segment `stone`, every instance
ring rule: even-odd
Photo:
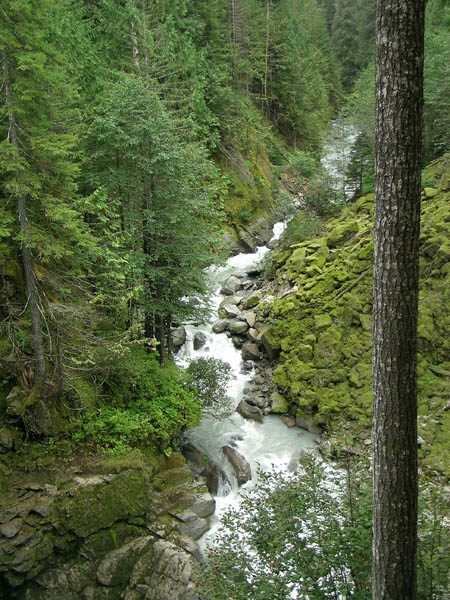
[[[0,534],[7,538],[12,538],[17,535],[21,528],[23,524],[23,520],[20,518],[16,518],[0,525]]]
[[[229,304],[230,305],[225,305],[220,307],[219,312],[219,316],[223,316],[223,318],[229,317],[230,318],[236,318],[240,313],[240,312],[239,308],[235,305]]]
[[[238,349],[241,349],[243,345],[244,341],[242,338],[236,335],[232,336],[233,345]]]
[[[207,519],[199,517],[194,513],[190,511],[191,518],[185,520],[181,527],[181,532],[188,536],[194,540],[198,540],[209,529],[209,525]]]
[[[193,575],[192,559],[188,553],[181,548],[165,540],[158,540],[153,547],[153,561],[154,567],[152,575],[144,577],[145,583],[149,586],[145,600],[196,600],[198,597],[195,591],[195,588],[191,580]]]
[[[98,566],[96,574],[97,580],[100,584],[109,587],[116,586],[128,582],[130,576],[134,566],[140,556],[150,550],[154,541],[153,536],[144,536],[133,540],[118,549],[108,553]]]
[[[242,368],[243,372],[247,372],[252,370],[253,368],[253,364],[252,362],[248,360],[244,360],[242,366]]]
[[[306,430],[312,433],[322,434],[323,430],[318,425],[314,423],[313,419],[302,415],[296,417],[296,425],[301,428]]]
[[[229,462],[232,467],[236,477],[239,485],[242,485],[248,481],[252,478],[251,468],[249,464],[246,460],[238,451],[234,449],[229,446],[223,446],[222,449]]]
[[[251,396],[246,398],[246,402],[251,406],[257,407],[258,408],[262,411],[263,411],[269,407],[270,402],[268,398],[264,396],[258,395],[260,396]],[[245,417],[251,419],[252,417],[248,416],[250,417]]]
[[[171,339],[173,346],[177,348],[185,344],[186,338],[186,332],[185,327],[181,326],[171,331]]]
[[[194,476],[201,476],[205,478],[205,482],[208,489],[211,494],[217,494],[219,486],[223,482],[228,482],[228,478],[224,472],[206,453],[202,448],[189,442],[183,444],[182,451]]]
[[[196,332],[193,339],[193,344],[194,350],[198,350],[204,346],[207,340],[207,339],[206,335],[202,332]]]
[[[249,404],[246,400],[241,400],[236,410],[243,418],[255,421],[261,423],[263,422],[264,416],[260,408],[256,406]]]
[[[241,280],[235,276],[231,275],[225,282],[220,292],[222,295],[231,296],[235,294],[242,287]]]
[[[255,343],[250,342],[246,342],[243,346],[242,351],[242,356],[244,361],[250,360],[253,361],[257,361],[261,359],[261,353],[259,349],[259,345]]]
[[[255,312],[247,311],[242,313],[241,318],[245,319],[251,329],[254,325],[256,321],[256,316]]]
[[[234,319],[232,320],[231,320],[229,325],[229,329],[232,334],[239,335],[246,333],[249,327],[246,321],[245,321],[238,319]]]
[[[287,401],[279,392],[275,391],[272,393],[271,402],[272,406],[271,411],[273,413],[280,414],[284,413],[288,413],[289,407]]]
[[[199,517],[204,518],[211,516],[215,511],[215,501],[210,493],[202,493],[204,494],[197,495],[194,502],[191,506],[191,510]]]
[[[5,453],[9,450],[13,449],[16,444],[18,440],[18,436],[16,430],[6,427],[2,427],[0,430],[0,453]]]
[[[293,417],[286,415],[281,415],[280,418],[281,420],[287,427],[292,428],[296,425],[296,421]]]
[[[281,350],[281,346],[279,340],[275,336],[271,328],[269,327],[262,333],[261,339],[264,349],[270,361],[271,360],[276,360],[279,355]]]
[[[227,330],[229,326],[230,321],[227,319],[219,319],[213,324],[212,329],[214,333],[221,333]]]
[[[249,277],[254,277],[259,275],[263,273],[265,269],[263,264],[259,263],[249,268],[246,272]]]
[[[14,386],[6,398],[6,414],[11,417],[24,416],[26,409],[26,401],[28,397],[29,393],[18,386]]]
[[[253,328],[250,328],[247,333],[247,337],[249,340],[249,341],[254,343],[260,340],[261,336],[260,337],[260,332]]]
[[[240,241],[242,248],[243,246],[244,251],[254,253],[256,250],[257,246],[257,242],[254,237],[247,232],[245,231],[240,231],[239,234]]]
[[[243,303],[243,308],[246,309],[252,308],[259,304],[262,299],[262,295],[260,291],[256,290],[245,299]]]

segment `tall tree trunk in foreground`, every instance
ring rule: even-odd
[[[377,124],[376,139],[374,264],[373,405],[374,499],[373,586],[373,600],[416,600],[417,463],[417,393],[416,378],[419,232],[420,214],[420,171],[423,83],[423,49],[425,0],[377,0],[376,111]]]
[[[16,190],[14,194],[16,198],[16,208],[21,238],[21,249],[31,321],[35,368],[34,384],[41,387],[45,380],[45,360],[41,313],[39,305],[39,297],[31,250],[27,244],[26,239],[29,227],[27,203],[25,194],[20,188],[20,170],[17,174]],[[11,82],[9,73],[8,58],[5,52],[2,52],[2,66],[6,96],[6,107],[8,112],[9,126],[8,136],[11,143],[20,155],[21,147],[18,135],[18,127],[14,110],[14,101]]]

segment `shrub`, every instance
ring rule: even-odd
[[[364,465],[349,465],[346,470],[326,470],[313,455],[303,457],[301,472],[290,477],[273,474],[261,474],[261,484],[245,497],[239,509],[230,511],[224,519],[225,531],[221,533],[209,553],[206,566],[198,576],[201,597],[210,600],[242,600],[248,597],[263,600],[282,600],[293,597],[306,597],[310,600],[349,598],[367,600],[371,598],[371,549],[372,510],[370,470]],[[422,494],[421,502],[422,508],[419,535],[419,600],[444,600],[450,559],[444,551],[449,537],[443,523],[446,507],[442,496]]]
[[[197,392],[190,386],[185,373],[172,364],[160,368],[155,354],[149,354],[143,350],[132,350],[124,357],[108,384],[112,394],[111,404],[98,409],[96,413],[80,427],[76,434],[76,440],[91,440],[99,447],[115,454],[140,446],[149,445],[166,451],[184,429],[198,424],[200,417],[200,403]]]
[[[231,399],[227,394],[227,388],[231,373],[231,366],[227,363],[219,359],[211,358],[201,358],[191,361],[187,371],[191,379],[191,384],[196,391],[200,400],[203,412],[209,416],[220,418],[227,416],[232,413]]]

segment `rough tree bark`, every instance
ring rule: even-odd
[[[27,203],[25,194],[20,189],[20,181],[17,181],[16,204],[16,209],[21,237],[21,249],[31,321],[35,368],[34,382],[39,388],[45,381],[45,359],[42,324],[39,302],[39,295],[36,283],[36,277],[34,269],[32,253],[26,241],[27,234],[29,227]],[[14,109],[14,101],[7,56],[3,51],[2,56],[2,65],[6,97],[6,104],[9,122],[8,138],[19,154],[21,151],[21,146],[18,134],[18,127]],[[20,172],[16,177],[20,178]]]
[[[377,0],[376,107],[377,111],[375,189],[373,379],[374,531],[373,554],[373,600],[415,600],[416,594],[417,451],[417,399],[416,376],[418,286],[418,259],[420,212],[420,178],[423,81],[423,48],[425,0]]]

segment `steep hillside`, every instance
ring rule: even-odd
[[[292,412],[310,419],[326,428],[330,435],[343,435],[348,429],[361,435],[369,446],[368,432],[371,420],[371,410],[372,242],[373,196],[369,194],[344,210],[339,217],[328,222],[323,236],[313,240],[295,244],[275,255],[276,276],[273,303],[262,307],[268,314],[270,329],[266,334],[272,347],[280,349],[280,363],[274,371],[274,380],[290,404]],[[443,448],[449,443],[450,423],[450,322],[449,307],[450,245],[449,240],[450,218],[450,156],[427,169],[427,178],[437,187],[426,187],[423,194],[420,273],[419,362],[419,439],[422,455],[430,467],[445,471],[447,462]]]

